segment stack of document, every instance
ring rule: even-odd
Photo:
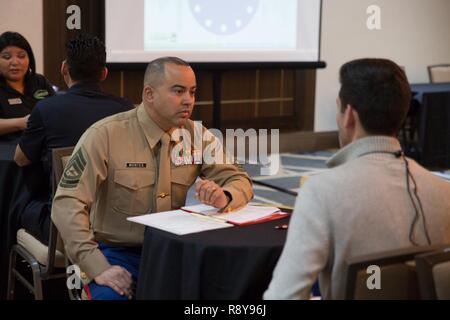
[[[280,209],[276,207],[265,206],[247,205],[244,207],[234,211],[223,213],[221,213],[219,209],[203,204],[198,205],[183,207],[181,209],[188,212],[200,214],[227,222],[236,225],[244,225],[260,223],[285,217],[289,214],[280,211]]]
[[[234,225],[246,225],[264,222],[282,218],[288,216],[288,213],[281,212],[278,208],[274,207],[248,205],[238,210],[221,214],[218,209],[211,206],[201,204],[198,205],[183,207],[179,210],[175,210],[127,218],[130,221],[159,229],[179,235],[181,235],[231,227]]]

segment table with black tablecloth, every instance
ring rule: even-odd
[[[33,191],[41,189],[42,184],[46,187],[46,181],[42,181],[43,177],[42,164],[35,164],[22,168],[18,167],[14,161],[14,155],[17,142],[12,141],[0,142],[0,299],[6,298],[7,282],[7,274],[9,259],[9,250],[11,245],[15,243],[16,234],[19,224],[18,217],[19,213],[23,211],[26,205],[29,201]]]
[[[287,230],[274,227],[288,223],[289,218],[282,219],[248,226],[235,226],[230,228],[208,231],[180,236],[150,227],[146,229],[137,288],[137,299],[261,299],[264,292],[268,286],[275,266],[281,253],[285,241]]]
[[[0,299],[4,299],[6,296],[7,280],[7,274],[9,258],[9,249],[15,237],[14,231],[14,227],[17,223],[16,219],[10,215],[11,210],[16,204],[13,200],[15,194],[19,193],[23,185],[22,182],[22,171],[13,161],[16,144],[13,142],[8,143],[4,142],[0,144],[0,216],[0,295]]]

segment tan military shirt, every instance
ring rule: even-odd
[[[127,221],[126,217],[155,212],[156,185],[158,174],[158,154],[160,137],[165,133],[149,118],[144,106],[140,104],[138,108],[106,118],[92,125],[79,140],[60,182],[52,206],[52,219],[56,225],[65,244],[66,251],[72,262],[79,265],[91,280],[111,266],[97,247],[97,241],[123,246],[134,246],[143,244],[144,226]],[[188,164],[171,162],[171,201],[173,210],[185,204],[187,192],[198,176],[216,182],[232,195],[232,199],[228,207],[236,208],[245,205],[253,196],[251,181],[246,173],[234,164]],[[184,127],[193,134],[193,122],[189,120]],[[202,146],[206,147],[206,142],[202,142]]]

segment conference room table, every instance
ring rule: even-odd
[[[14,241],[15,235],[15,227],[18,222],[12,213],[18,205],[13,199],[21,190],[24,185],[22,171],[15,163],[13,159],[16,145],[14,141],[0,143],[0,222],[0,299],[6,298],[7,274],[9,258],[9,249]]]
[[[136,294],[136,299],[176,299],[189,300],[206,299],[216,300],[261,299],[264,292],[268,286],[275,266],[281,253],[286,237],[287,230],[278,226],[288,225],[289,217],[263,223],[245,226],[236,226],[229,228],[207,231],[180,236],[151,227],[146,228]]]
[[[18,167],[14,161],[14,155],[17,141],[1,141],[0,144],[0,300],[6,298],[7,282],[7,273],[9,261],[9,251],[11,247],[16,241],[16,235],[19,225],[19,213],[22,212],[29,201],[34,191],[41,189],[43,175],[42,164],[35,164],[22,168]]]

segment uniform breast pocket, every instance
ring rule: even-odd
[[[126,169],[122,170],[116,170],[114,174],[114,186],[113,207],[114,210],[128,215],[135,215],[144,214],[148,212],[150,208],[154,185],[155,183],[155,172],[150,170],[139,170],[133,169],[131,170]]]
[[[185,205],[186,197],[188,190],[194,183],[198,175],[198,167],[195,165],[186,165],[183,166],[172,168],[171,174],[172,190],[172,207],[177,208]]]
[[[171,172],[171,176],[172,184],[177,184],[181,186],[190,187],[195,181],[198,175],[198,170],[197,165],[183,165],[185,166],[173,167],[172,166]]]

